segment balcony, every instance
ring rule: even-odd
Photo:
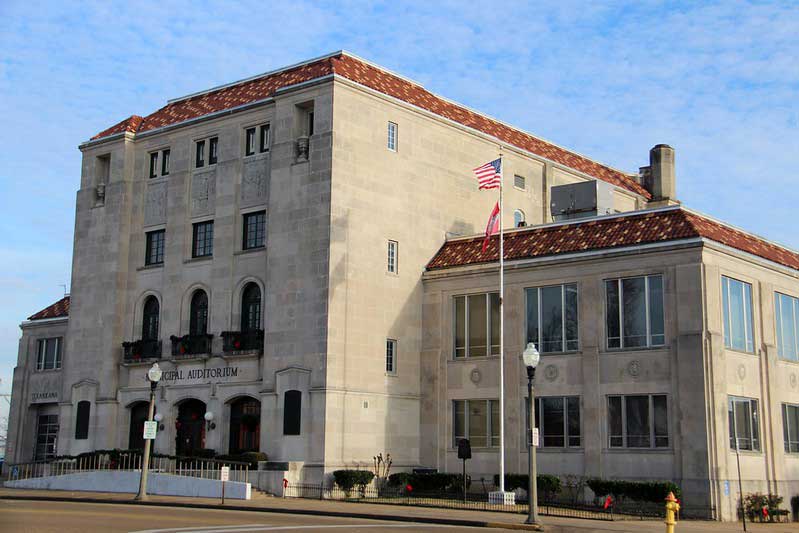
[[[223,353],[230,354],[246,352],[256,352],[260,355],[263,355],[264,331],[260,329],[256,330],[242,332],[236,331],[228,331],[220,333],[223,339]]]
[[[184,358],[202,355],[207,355],[211,353],[211,349],[213,334],[203,334],[201,335],[186,335],[179,337],[175,336],[171,336],[172,349],[171,353],[174,358]]]
[[[160,359],[162,352],[162,344],[160,340],[149,340],[143,339],[131,342],[123,342],[123,362],[128,363],[132,363],[154,359]]]

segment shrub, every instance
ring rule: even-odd
[[[194,451],[193,457],[205,459],[213,459],[216,455],[216,451],[213,449],[209,449],[205,448],[203,449],[199,449]]]
[[[783,497],[775,494],[750,493],[745,496],[744,501],[745,510],[749,518],[760,517],[762,516],[762,510],[765,506],[770,514],[779,509],[780,506],[783,501]]]
[[[374,479],[374,472],[363,470],[345,469],[347,470],[337,470],[333,472],[333,477],[336,484],[348,495],[353,488],[357,486],[362,489]]]
[[[557,494],[561,492],[561,482],[558,476],[544,474],[538,474],[536,486],[539,496],[543,499],[551,499]],[[512,491],[518,488],[528,490],[529,486],[529,474],[505,474],[505,491]],[[494,485],[499,487],[499,476],[497,473],[494,477]]]
[[[672,491],[679,500],[681,497],[681,490],[675,483],[667,481],[647,481],[605,480],[597,478],[593,478],[586,482],[587,486],[594,492],[597,497],[604,497],[610,495],[616,500],[627,499],[644,502],[648,502],[663,503],[667,495]]]
[[[430,473],[418,474],[405,472],[401,472],[390,475],[388,479],[389,486],[398,487],[407,487],[409,484],[414,492],[432,492],[461,491],[463,486],[463,476],[460,474],[436,473]]]

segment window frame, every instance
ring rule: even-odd
[[[534,396],[535,406],[534,413],[536,422],[536,426],[539,430],[539,437],[540,447],[544,448],[567,449],[565,448],[579,449],[583,448],[583,439],[582,437],[583,429],[582,403],[580,395],[555,395],[553,396]],[[544,411],[543,404],[545,399],[559,399],[563,401],[563,445],[546,445],[546,426],[543,415]],[[569,411],[568,409],[570,400],[576,400],[578,408],[577,416],[578,420],[579,432],[576,436],[569,432]],[[524,400],[525,408],[524,406],[526,436],[530,434],[529,397],[525,395]],[[578,439],[578,444],[571,444],[572,437]]]
[[[494,449],[500,446],[500,432],[501,421],[495,429],[492,419],[492,412],[494,404],[499,408],[499,399],[490,399],[479,398],[475,399],[451,399],[451,422],[452,446],[457,449],[459,439],[465,438],[469,440],[472,448]],[[473,402],[485,402],[486,414],[486,435],[479,435],[486,438],[486,446],[477,446],[472,442],[474,438],[470,433],[469,412],[469,404]],[[464,415],[463,427],[464,435],[456,435],[456,407],[458,403],[463,403],[464,407],[463,411]]]
[[[519,208],[515,209],[513,214],[514,218],[514,228],[522,227],[526,227],[526,216],[523,210]],[[517,214],[520,215],[518,222],[517,219]]]
[[[799,404],[784,403],[782,403],[783,435],[785,453],[792,454],[799,454]],[[796,411],[793,418],[797,426],[797,440],[791,440],[791,430],[794,429],[792,424],[790,423],[791,419],[788,412],[789,409]]]
[[[258,126],[259,144],[259,153],[265,153],[270,151],[271,143],[271,123],[266,123]]]
[[[75,419],[76,420],[75,425],[74,440],[87,440],[89,433],[91,410],[91,402],[86,400],[82,400],[77,403]]]
[[[759,399],[732,395],[728,395],[728,423],[729,445],[731,450],[736,450],[757,453],[762,453],[762,444],[761,421],[759,409]],[[748,404],[748,415],[749,435],[750,447],[746,448],[740,448],[740,442],[743,438],[739,436],[735,412],[733,405],[736,403],[744,403]],[[733,421],[730,425],[730,417]],[[756,438],[754,429],[756,429]]]
[[[34,461],[44,461],[54,458],[57,454],[57,449],[58,435],[60,427],[59,415],[57,413],[49,414],[38,413],[36,420],[36,434],[34,452]],[[44,423],[41,422],[45,419]]]
[[[216,165],[218,162],[218,136],[208,138],[208,166]]]
[[[265,248],[266,226],[266,210],[260,210],[242,214],[242,251],[261,249]],[[256,219],[255,226],[255,233],[256,239],[252,239],[256,244],[249,245],[250,227],[249,221],[254,218]],[[259,231],[259,226],[261,234],[260,243],[259,245],[257,238]],[[262,222],[259,224],[257,220],[259,216],[263,218]]]
[[[526,191],[526,178],[523,176],[516,174],[514,174],[514,187],[519,190]],[[517,185],[519,179],[521,180],[522,186]]]
[[[206,220],[204,221],[196,222],[192,224],[192,247],[191,251],[193,259],[213,257],[214,225],[214,220]],[[201,227],[204,233],[202,241],[203,245],[202,249],[198,246],[200,233]]]
[[[670,425],[669,414],[672,408],[670,404],[669,395],[665,393],[632,393],[630,394],[610,394],[606,395],[605,409],[607,422],[606,426],[607,436],[606,445],[608,449],[631,450],[665,450],[672,449],[672,433]],[[627,398],[646,397],[647,401],[648,428],[649,446],[629,446],[627,407]],[[661,397],[665,399],[666,411],[664,416],[667,444],[663,446],[657,446],[658,439],[665,436],[656,434],[655,405],[655,397]],[[615,435],[611,431],[610,401],[618,398],[621,402],[620,411],[622,435]],[[621,438],[622,445],[612,445],[613,438]]]
[[[205,155],[206,139],[201,139],[196,141],[195,142],[195,168],[202,168],[206,166],[205,159],[206,161]]]
[[[159,229],[146,232],[145,235],[145,266],[164,265],[165,247],[165,229]],[[154,237],[157,235],[161,235],[159,242],[154,242]],[[153,247],[155,244],[155,253],[153,254]]]
[[[398,150],[398,124],[392,121],[388,121],[387,128],[387,143],[386,145],[388,150],[396,153]]]
[[[666,346],[666,298],[665,275],[660,273],[637,275],[603,279],[605,307],[605,346],[608,351],[659,349]],[[644,278],[644,303],[646,330],[646,344],[641,346],[624,346],[625,337],[624,326],[625,313],[624,306],[623,280]],[[650,278],[660,277],[661,283],[661,313],[663,321],[663,344],[653,344],[650,284]],[[610,324],[609,320],[610,304],[608,289],[610,282],[615,282],[617,286],[618,298],[618,306],[619,346],[610,346],[611,337],[609,333]]]
[[[387,273],[394,274],[398,274],[398,241],[388,239],[387,244]]]
[[[171,151],[170,147],[165,149],[161,150],[161,176],[168,176],[170,173],[170,161]]]
[[[386,345],[385,371],[387,375],[397,375],[397,368],[398,352],[397,354],[398,343],[396,339],[386,338]]]
[[[492,330],[493,324],[491,320],[491,296],[495,294],[498,300],[499,296],[499,291],[490,291],[488,292],[483,292],[453,295],[452,300],[452,356],[453,360],[464,360],[472,358],[482,359],[483,358],[499,356],[499,344],[494,345],[492,342]],[[470,344],[469,340],[470,336],[469,326],[470,310],[470,297],[481,296],[485,296],[486,310],[486,355],[482,355],[470,356]],[[457,301],[460,297],[464,299],[464,355],[459,357],[457,354],[458,350],[457,341]],[[497,348],[497,352],[493,353],[495,345]],[[499,324],[497,324],[497,331],[499,328]]]
[[[47,337],[37,339],[36,350],[36,372],[59,370],[62,368],[62,359],[63,337]],[[52,362],[48,365],[47,354],[48,345],[53,341],[55,345]]]
[[[302,392],[295,389],[284,391],[283,416],[283,436],[300,436],[302,433]],[[292,402],[296,402],[296,419],[287,417],[288,405],[290,396],[289,393],[297,393],[295,394],[291,394]],[[292,407],[294,407],[294,403],[292,403]]]
[[[155,178],[159,176],[158,172],[159,160],[159,151],[149,152],[149,179]]]
[[[550,355],[580,352],[580,331],[579,327],[580,321],[580,290],[579,283],[575,282],[568,282],[559,284],[530,287],[524,288],[525,302],[524,335],[525,343],[525,347],[528,342],[534,342],[541,355]],[[543,347],[541,341],[541,334],[543,321],[542,314],[542,302],[541,293],[542,289],[556,288],[554,287],[561,287],[561,329],[562,331],[561,350],[557,351],[543,351]],[[574,286],[577,297],[577,305],[575,309],[577,338],[572,340],[566,339],[566,290],[567,286]],[[530,291],[537,290],[538,340],[530,340],[528,333],[528,325],[529,319],[528,315]],[[576,348],[568,349],[568,342],[576,342]]]
[[[774,322],[775,328],[775,336],[778,354],[778,358],[784,361],[799,362],[799,298],[779,291],[774,291],[774,296],[775,318]],[[792,327],[794,340],[793,357],[786,356],[783,349],[785,344],[782,337],[783,327],[783,315],[781,302],[781,298],[785,298],[790,301],[793,311],[793,323]]]
[[[245,157],[251,156],[255,154],[255,148],[257,129],[254,125],[245,129]]]
[[[754,284],[746,281],[722,274],[721,277],[721,293],[722,320],[724,345],[725,349],[748,354],[755,354],[754,315]],[[740,283],[743,294],[743,303],[744,349],[733,346],[731,321],[732,319],[732,313],[729,282],[733,282]],[[746,288],[749,288],[748,308],[747,309]]]

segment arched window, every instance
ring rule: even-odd
[[[283,435],[300,435],[301,423],[301,391],[295,390],[290,390],[285,392],[284,397],[284,420]]]
[[[261,293],[260,289],[256,283],[248,283],[245,287],[242,293],[241,314],[241,332],[247,332],[261,329]]]
[[[90,407],[91,405],[89,401],[79,401],[77,407],[75,431],[75,440],[88,439],[90,412]]]
[[[208,328],[208,298],[206,294],[203,290],[196,290],[192,297],[190,308],[190,335],[203,335],[207,334]]]
[[[525,213],[521,210],[518,209],[514,211],[514,227],[522,227],[526,226]]]
[[[159,337],[159,302],[155,296],[149,296],[146,300],[143,309],[142,338],[144,340],[157,340]]]

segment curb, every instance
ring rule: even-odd
[[[52,496],[28,496],[0,495],[0,500],[43,501],[106,504],[150,506],[241,511],[316,516],[324,516],[401,522],[422,523],[468,527],[496,528],[516,530],[543,531],[543,527],[536,525],[501,522],[493,522],[477,520],[406,516],[356,512],[356,513],[307,509],[286,509],[232,505],[213,505],[183,502],[120,500],[96,498],[75,498]]]

